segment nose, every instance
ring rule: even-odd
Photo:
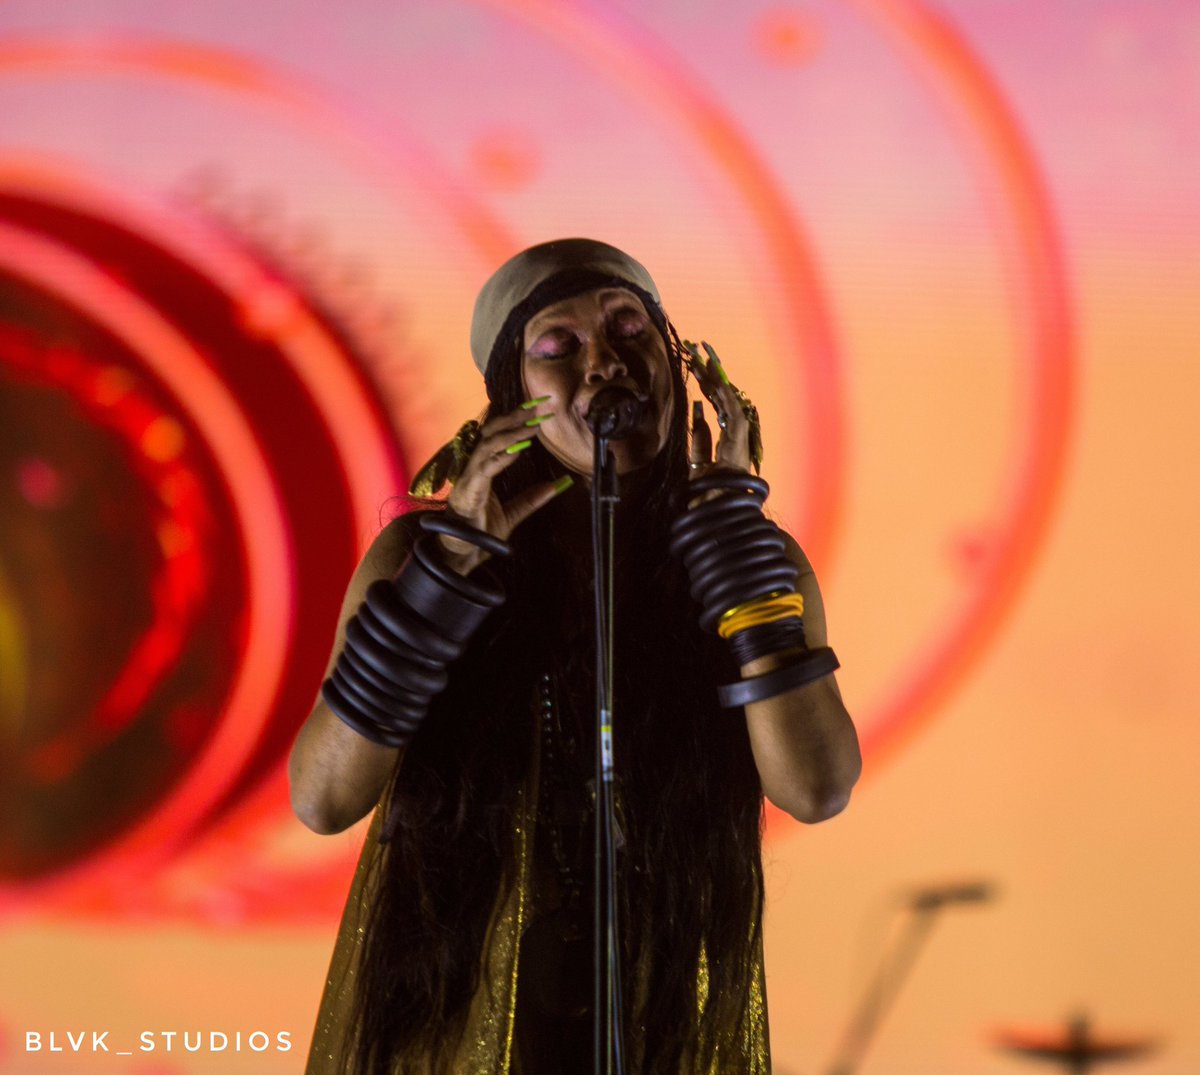
[[[628,374],[629,369],[605,337],[601,336],[593,339],[587,349],[586,358],[585,381],[590,384],[600,384]]]

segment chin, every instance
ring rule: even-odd
[[[612,447],[619,475],[639,470],[649,466],[661,451],[663,446],[657,443],[657,437],[652,435],[643,436],[639,434],[626,440],[613,443]]]

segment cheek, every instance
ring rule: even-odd
[[[558,397],[559,387],[553,373],[543,365],[537,365],[523,361],[521,378],[526,400],[548,395]]]

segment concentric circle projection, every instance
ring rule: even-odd
[[[1036,161],[1013,114],[980,61],[948,22],[912,0],[856,0],[856,5],[896,41],[935,95],[936,104],[961,126],[961,143],[981,169],[984,188],[1000,187],[996,209],[1016,253],[1016,303],[1029,347],[1018,355],[1027,395],[1006,501],[993,512],[997,526],[971,592],[935,638],[929,640],[908,660],[908,673],[873,712],[855,714],[868,767],[893,753],[929,718],[976,661],[1011,608],[1047,528],[1061,482],[1071,414],[1073,349],[1065,273],[1054,219]],[[806,373],[805,423],[819,433],[804,444],[805,477],[818,491],[800,529],[815,559],[826,563],[825,539],[835,537],[843,463],[841,401],[833,330],[826,322],[820,287],[794,214],[753,147],[713,97],[669,49],[608,5],[561,5],[548,0],[474,0],[522,21],[533,33],[545,34],[633,94],[652,93],[649,102],[686,138],[706,152],[759,224],[762,246],[799,318],[779,338],[803,340],[800,359]]]
[[[344,344],[279,278],[182,220],[167,221],[175,250],[149,238],[159,229],[130,205],[60,182],[52,200],[10,183],[0,189],[3,225],[4,322],[13,327],[0,352],[13,389],[29,395],[26,412],[73,410],[77,426],[35,421],[11,442],[27,457],[16,460],[25,517],[5,535],[28,536],[25,549],[4,549],[3,559],[28,561],[29,544],[58,545],[61,564],[87,558],[86,539],[106,526],[132,542],[129,549],[113,548],[73,592],[41,596],[10,584],[10,604],[25,636],[37,639],[46,616],[108,628],[105,644],[123,655],[104,688],[61,697],[51,689],[33,690],[12,734],[17,764],[4,783],[14,802],[4,840],[5,879],[61,888],[87,878],[116,883],[165,859],[220,811],[276,768],[311,697],[313,670],[323,666],[325,641],[295,633],[296,623],[333,616],[345,574],[358,556],[358,537],[402,478],[381,414]],[[100,488],[91,514],[70,521],[83,532],[64,538],[63,505],[54,503],[53,479],[88,486],[63,460],[74,440],[94,437],[99,428],[108,433],[110,488]],[[79,679],[97,645],[85,637],[24,664],[22,678],[35,684]],[[291,296],[287,320],[246,333],[247,313],[268,289]],[[105,580],[117,586],[104,617],[91,607]],[[158,542],[139,550],[136,536],[151,521]],[[59,574],[49,570],[21,573],[32,587]],[[138,506],[145,499],[156,506],[139,525]],[[136,594],[152,594],[151,608],[137,609]],[[78,825],[69,824],[62,803],[74,804]],[[110,787],[112,772],[138,776]],[[26,822],[55,818],[48,832]],[[313,482],[325,493],[318,503],[310,496]],[[297,573],[317,584],[297,588]]]
[[[70,177],[41,175],[15,182],[0,202],[18,253],[5,270],[42,303],[58,304],[122,357],[103,359],[131,373],[168,420],[178,423],[198,476],[208,475],[213,520],[190,531],[192,547],[219,540],[223,510],[244,575],[246,607],[226,608],[228,635],[238,641],[221,695],[225,722],[237,682],[255,684],[263,730],[205,734],[209,758],[140,809],[125,834],[109,834],[74,864],[115,879],[137,861],[164,861],[178,844],[166,831],[194,832],[238,803],[280,759],[292,729],[278,719],[308,709],[294,689],[324,663],[322,624],[330,622],[346,574],[385,489],[399,487],[399,466],[389,433],[349,344],[281,273],[231,240],[156,207],[115,200]],[[918,4],[861,0],[858,7],[894,38],[953,119],[987,189],[999,189],[998,213],[1018,258],[1016,305],[1030,349],[1018,355],[1028,392],[1007,500],[992,513],[1000,523],[967,596],[935,639],[919,640],[908,675],[873,712],[859,714],[868,762],[890,755],[960,680],[1010,608],[1045,530],[1060,479],[1070,408],[1070,336],[1061,259],[1036,164],[1000,93],[954,30]],[[829,562],[839,533],[845,419],[836,338],[798,216],[744,131],[687,66],[662,43],[606,5],[559,5],[539,0],[474,0],[475,4],[577,53],[595,74],[639,101],[669,136],[698,151],[757,228],[755,262],[790,301],[765,312],[780,340],[802,340],[793,378],[804,412],[804,443],[792,448],[805,462],[804,532],[815,558]],[[426,176],[422,187],[466,255],[484,270],[523,245],[425,149],[344,102],[246,57],[166,41],[59,42],[38,38],[0,48],[0,74],[52,77],[57,70],[107,75],[134,72],[197,85],[258,104],[318,141],[350,149],[355,166],[377,179],[396,171]],[[6,549],[0,551],[0,655],[28,670],[31,659],[18,642],[29,635]],[[197,411],[187,385],[168,375],[164,354],[183,355],[235,418],[212,427],[208,408]],[[47,511],[66,479],[45,459],[20,462],[24,495],[31,509]],[[61,729],[59,756],[82,758],[82,743],[113,743],[143,719],[127,707],[122,721],[101,721],[80,741]],[[257,480],[276,520],[251,539],[246,528],[263,503],[238,491]],[[273,614],[285,630],[300,627],[288,654],[255,636]],[[148,593],[165,567],[161,544],[142,561]],[[50,347],[44,323],[31,315],[23,328],[25,345]],[[126,456],[132,458],[128,427],[94,422]],[[206,315],[221,307],[223,337],[214,340]],[[134,624],[127,652],[136,654],[146,624]],[[240,422],[241,448],[219,448]],[[164,265],[174,274],[171,288],[154,285]],[[186,646],[179,625],[192,622],[176,613],[174,644]],[[91,352],[77,347],[84,384]],[[48,277],[30,269],[33,260],[55,267]],[[297,460],[289,447],[320,444]],[[71,394],[62,380],[40,390]],[[280,808],[277,794],[263,810]]]

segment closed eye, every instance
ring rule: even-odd
[[[635,312],[631,312],[619,314],[613,321],[610,333],[620,338],[635,338],[643,334],[647,327],[647,321],[645,317]]]
[[[579,345],[578,339],[572,334],[563,330],[554,330],[538,337],[526,352],[529,356],[542,359],[553,359],[565,357],[578,349]]]

